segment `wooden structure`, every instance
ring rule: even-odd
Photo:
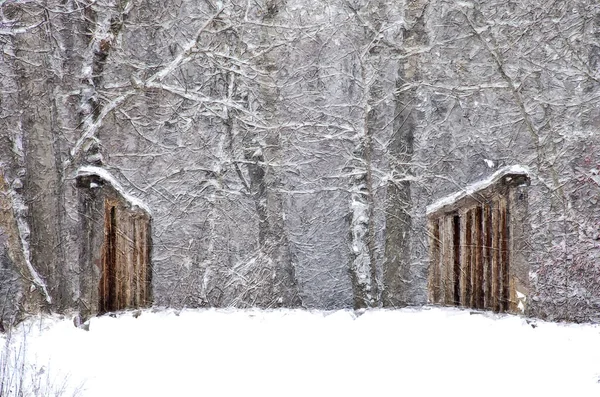
[[[528,171],[519,165],[501,169],[485,180],[470,186],[429,206],[427,210],[430,238],[430,264],[428,290],[430,302],[440,304],[492,310],[499,312],[525,312],[528,289],[528,269],[523,253],[525,233],[527,198],[525,186],[529,185]]]
[[[0,334],[10,326],[17,323],[29,314],[37,313],[41,308],[47,308],[52,302],[44,281],[31,265],[27,239],[30,233],[27,225],[23,220],[24,216],[23,212],[24,204],[18,201],[17,194],[11,190],[8,182],[5,178],[4,170],[0,166]]]
[[[80,212],[85,233],[83,248],[80,255],[81,269],[80,283],[81,299],[80,311],[87,315],[148,306],[152,303],[151,232],[151,218],[149,210],[137,200],[126,194],[117,182],[104,169],[97,167],[83,167],[77,175],[77,186],[80,190]]]

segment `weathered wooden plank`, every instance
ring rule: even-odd
[[[492,249],[492,262],[491,295],[491,308],[495,311],[499,311],[500,307],[500,301],[499,297],[500,287],[500,259],[501,261],[500,252],[500,232],[499,221],[500,213],[498,200],[494,199],[492,203],[492,228],[493,232]]]
[[[484,243],[483,238],[484,235],[483,230],[483,209],[481,205],[476,207],[474,211],[473,228],[474,255],[473,276],[472,278],[474,286],[474,302],[473,307],[480,309],[484,309],[484,277],[483,254],[483,247]]]
[[[127,250],[123,253],[124,259],[124,280],[123,278],[124,283],[123,287],[124,297],[123,301],[124,307],[122,308],[133,307],[132,302],[133,273],[134,261],[134,233],[133,235],[134,218],[125,210],[123,210],[124,230],[123,237],[125,240],[124,245]]]
[[[509,239],[508,216],[507,201],[504,196],[500,201],[500,223],[499,227],[501,231],[500,250],[500,289],[500,311],[504,311],[508,310],[509,302],[510,285],[509,280]]]
[[[515,313],[525,312],[527,307],[527,298],[529,295],[529,267],[527,259],[527,240],[530,235],[527,224],[527,191],[526,187],[520,186],[509,191],[507,213],[507,222],[509,226],[509,274],[510,278],[509,305],[509,311]]]
[[[116,268],[117,254],[117,215],[114,201],[107,199],[105,202],[104,243],[102,253],[102,273],[100,289],[100,312],[105,312],[113,310],[117,300],[117,291],[113,281],[117,276]]]
[[[460,230],[460,239],[461,255],[460,259],[461,273],[461,305],[466,306],[471,306],[471,239],[472,235],[471,231],[472,223],[472,214],[470,210],[462,212],[463,220]]]
[[[452,217],[453,221],[453,232],[452,236],[453,240],[453,255],[454,261],[453,266],[454,288],[454,292],[453,301],[456,306],[461,305],[461,259],[462,255],[461,238],[461,217],[457,214]]]
[[[133,229],[132,234],[133,238],[132,257],[133,255],[132,268],[132,274],[131,278],[132,288],[132,293],[130,305],[133,307],[138,307],[140,303],[139,289],[139,273],[140,259],[139,246],[138,248],[140,222],[139,221],[139,216],[134,215],[132,225]]]
[[[119,310],[123,308],[123,280],[124,276],[123,267],[123,254],[126,248],[124,245],[123,232],[123,225],[121,221],[121,212],[117,206],[116,210],[117,214],[117,228],[116,237],[117,245],[116,253],[117,257],[115,262],[116,276],[114,281],[115,285],[116,295],[114,310]]]
[[[152,239],[152,225],[149,218],[145,218],[145,226],[144,231],[145,235],[144,264],[143,268],[145,273],[144,274],[145,286],[144,295],[144,306],[149,306],[152,302],[152,272],[151,261]]]
[[[442,238],[442,251],[444,274],[443,278],[444,290],[444,304],[449,305],[455,305],[455,293],[454,295],[455,288],[454,265],[454,242],[453,238],[454,228],[454,220],[453,216],[444,216],[442,220],[443,229]]]
[[[476,267],[475,263],[476,255],[476,231],[477,227],[475,221],[475,208],[471,208],[468,212],[469,216],[468,217],[469,224],[467,232],[468,232],[469,246],[468,250],[469,254],[468,263],[468,277],[469,281],[468,285],[469,289],[468,301],[467,303],[468,307],[475,308],[475,297],[477,285],[476,282]]]
[[[485,292],[484,305],[485,309],[493,309],[492,289],[493,279],[492,262],[493,264],[493,207],[490,203],[486,203],[483,208],[484,212],[483,218],[484,226],[483,230],[484,234],[484,288]]]
[[[439,303],[441,299],[441,282],[440,278],[441,270],[440,246],[440,235],[439,218],[429,220],[430,247],[430,270],[429,275],[428,298],[431,303]]]
[[[148,246],[147,236],[148,230],[148,222],[144,217],[140,222],[139,240],[138,244],[139,248],[139,268],[138,272],[139,284],[138,286],[139,290],[139,302],[140,306],[146,306],[148,302],[147,292],[149,291],[147,283],[147,272],[149,265]]]

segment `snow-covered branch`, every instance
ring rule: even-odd
[[[74,159],[79,153],[87,139],[94,137],[96,133],[101,126],[103,121],[106,116],[130,97],[135,92],[130,91],[110,101],[109,103],[102,107],[102,110],[98,116],[94,118],[90,114],[86,120],[90,121],[89,123],[85,123],[86,127],[80,137],[70,151],[71,158]]]
[[[224,11],[224,7],[221,7],[218,11],[203,24],[196,32],[194,36],[183,48],[183,49],[170,63],[154,74],[146,81],[147,85],[156,81],[161,82],[164,78],[172,73],[176,69],[188,61],[193,54],[195,49],[199,44],[201,36],[207,29],[219,16]]]

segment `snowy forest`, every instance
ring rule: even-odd
[[[520,306],[527,316],[583,322],[596,319],[600,308],[600,5],[596,0],[403,0],[0,0],[0,316],[7,321],[37,309],[96,311],[100,255],[96,244],[122,216],[108,210],[108,226],[89,215],[99,211],[96,189],[103,182],[146,217],[134,224],[132,234],[152,243],[147,248],[152,305],[172,307],[347,308],[401,307],[428,303],[431,238],[427,207],[513,165],[527,170],[528,186],[518,188],[525,199],[514,232],[523,237],[519,247],[524,292]]]

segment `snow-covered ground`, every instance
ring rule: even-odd
[[[143,312],[137,318],[130,313],[91,319],[88,331],[74,326],[71,318],[46,317],[28,321],[13,335],[10,350],[13,357],[26,341],[25,382],[33,375],[57,390],[66,381],[71,388],[82,385],[81,396],[432,396],[600,396],[600,327],[592,325],[568,325],[529,320],[519,317],[437,308],[390,310],[374,310],[358,315],[351,311],[328,312],[279,310],[273,311],[196,310]],[[17,379],[23,369],[16,368],[7,373]]]

